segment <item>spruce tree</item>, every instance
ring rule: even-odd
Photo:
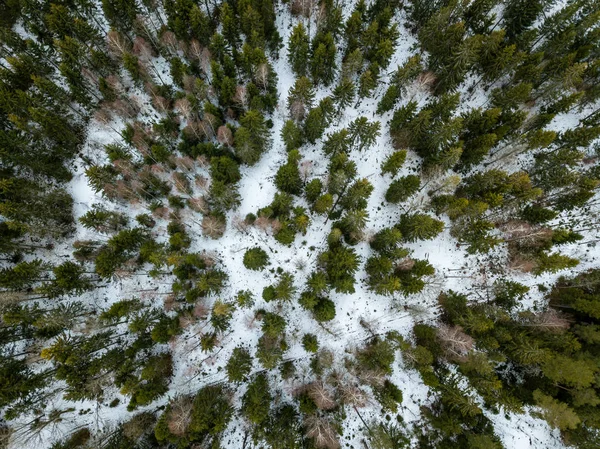
[[[418,240],[426,240],[435,238],[444,228],[443,222],[437,220],[426,214],[418,213],[411,214],[403,214],[397,226],[402,234],[404,240],[411,242]]]
[[[292,71],[299,77],[307,75],[309,64],[310,41],[305,28],[302,22],[299,22],[293,29],[289,39],[288,48],[288,61],[292,68]]]
[[[334,78],[336,65],[335,63],[336,49],[332,32],[325,33],[319,32],[313,39],[311,43],[311,48],[310,71],[313,81],[317,84],[323,84],[326,86],[330,85]]]
[[[241,414],[253,424],[261,424],[267,419],[271,404],[272,398],[269,383],[267,377],[264,373],[261,373],[256,375],[248,387],[242,399]]]
[[[408,175],[392,182],[389,186],[385,196],[386,201],[393,203],[396,203],[405,201],[419,190],[420,186],[420,177],[413,175]]]
[[[230,382],[241,382],[246,379],[251,370],[252,364],[252,358],[249,352],[245,347],[235,347],[226,365],[227,374]]]

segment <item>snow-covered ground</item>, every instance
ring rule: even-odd
[[[254,309],[278,310],[287,320],[286,338],[290,347],[284,358],[298,361],[300,378],[272,388],[288,396],[309,372],[301,370],[307,366],[309,357],[302,347],[301,338],[306,333],[316,334],[321,347],[331,350],[340,365],[344,354],[364,342],[371,334],[360,322],[366,322],[378,334],[394,329],[409,339],[414,322],[434,322],[438,313],[437,297],[440,291],[451,289],[485,299],[489,289],[500,275],[491,269],[490,260],[506,257],[501,248],[489,256],[468,255],[450,234],[448,221],[445,230],[436,239],[407,244],[415,258],[428,260],[437,270],[422,293],[406,297],[383,297],[367,290],[364,263],[371,253],[368,243],[362,242],[355,247],[361,258],[361,268],[357,274],[356,293],[350,294],[330,293],[336,305],[336,318],[322,326],[295,302],[283,305],[264,302],[261,297],[263,288],[273,283],[277,277],[269,270],[249,271],[242,265],[245,249],[258,245],[269,253],[271,268],[280,268],[294,274],[296,287],[301,291],[331,228],[331,222],[315,214],[305,236],[299,235],[291,246],[283,246],[255,226],[239,230],[233,224],[236,219],[270,204],[276,191],[273,181],[276,171],[286,160],[287,154],[279,136],[283,124],[288,117],[285,99],[294,79],[286,59],[288,37],[297,19],[292,17],[286,5],[277,5],[277,26],[285,44],[273,64],[278,76],[279,105],[272,117],[273,146],[255,166],[243,168],[239,186],[242,202],[237,210],[229,214],[227,230],[220,239],[214,240],[201,235],[201,214],[185,209],[183,218],[193,242],[190,251],[215,255],[229,276],[228,286],[218,297],[229,300],[240,290],[251,290],[256,298]],[[203,353],[198,345],[206,322],[190,324],[171,346],[174,363],[174,373],[169,393],[146,408],[152,411],[178,394],[193,393],[204,385],[226,380],[225,364],[234,348],[239,345],[255,348],[260,332],[251,309],[237,309],[234,315],[232,328],[222,337],[214,353]],[[343,128],[360,115],[381,122],[381,135],[374,146],[363,153],[353,152],[350,158],[357,163],[358,178],[367,178],[375,188],[368,202],[369,221],[367,235],[396,223],[404,209],[427,210],[426,189],[401,206],[386,204],[384,195],[391,178],[380,174],[380,164],[393,150],[389,135],[391,112],[378,117],[375,113],[376,105],[386,89],[388,77],[384,75],[373,97],[347,109],[339,120],[327,132]],[[524,414],[486,412],[506,448],[523,449],[563,448],[559,434],[540,419]],[[88,402],[68,404],[76,409],[64,416],[64,421],[40,435],[47,442],[69,433],[71,429],[85,425],[97,431],[113,427],[130,415],[126,410],[127,399],[116,391],[107,392],[104,404]],[[171,276],[152,278],[143,274],[112,281],[78,299],[95,303],[104,308],[121,299],[136,297],[160,307],[170,290]],[[561,246],[561,253],[581,259],[580,265],[569,273],[545,274],[537,277],[530,274],[511,273],[511,278],[532,288],[523,303],[524,308],[543,307],[543,293],[537,288],[538,284],[551,285],[560,275],[577,273],[598,265],[600,250],[594,243],[585,244],[598,238],[597,230],[585,230],[582,242]],[[401,388],[404,398],[400,412],[408,426],[419,426],[420,407],[431,400],[429,391],[416,371],[405,367],[398,351],[391,380]],[[108,201],[90,188],[84,173],[85,165],[79,160],[69,189],[74,198],[76,220],[96,203],[125,212],[132,218],[147,211],[144,205],[116,204]],[[119,142],[121,136],[106,126],[92,120],[83,153],[93,161],[102,161],[104,145]],[[343,445],[360,449],[364,426],[355,412],[350,409],[344,425]],[[403,26],[405,17],[397,17],[401,34],[389,71],[409,58],[415,40]],[[326,175],[327,160],[318,143],[300,148],[304,159],[312,164],[311,177]],[[223,439],[223,448],[239,449],[243,438],[241,418],[234,418]],[[576,115],[555,118],[550,127],[557,130],[575,126],[578,119]],[[380,408],[374,403],[360,410],[363,420],[382,419]],[[415,173],[419,164],[417,155],[410,154],[399,176]],[[38,449],[40,441],[17,438],[12,448]],[[97,233],[78,227],[75,240],[98,239]],[[53,254],[63,257],[71,253],[70,241],[63,247],[55,248]],[[165,241],[167,221],[158,220],[159,241]],[[485,103],[480,95],[470,96],[469,108]],[[422,105],[427,100],[426,92],[415,92],[414,98]],[[47,405],[58,408],[67,406],[58,396]],[[330,92],[321,88],[317,93],[317,101]],[[107,405],[116,397],[122,402],[114,408]],[[236,406],[244,391],[244,387],[236,392]],[[112,122],[114,129],[122,129],[123,123]],[[139,96],[146,105],[148,100],[141,91]],[[262,370],[256,360],[254,370]],[[345,9],[347,15],[352,5],[348,4]]]

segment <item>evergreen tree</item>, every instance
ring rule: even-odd
[[[397,227],[402,234],[404,240],[411,242],[418,240],[426,240],[435,238],[443,230],[444,226],[443,222],[435,219],[428,215],[419,213],[414,213],[412,214],[403,214]]]
[[[413,175],[408,175],[392,182],[389,186],[385,196],[386,201],[393,203],[396,203],[405,201],[419,190],[420,186],[420,177]]]
[[[317,106],[309,111],[306,120],[304,124],[304,134],[307,140],[312,144],[316,143],[317,140],[322,137],[326,127],[326,119],[323,111],[321,107]]]
[[[243,347],[236,347],[233,351],[231,356],[228,361],[226,367],[228,378],[230,382],[241,382],[246,380],[248,374],[250,373],[252,365],[252,358],[248,350]]]
[[[301,128],[292,120],[287,120],[282,127],[281,136],[284,143],[288,152],[293,150],[298,149],[303,145],[304,141],[304,137]]]
[[[380,122],[369,122],[366,117],[360,117],[349,124],[348,128],[351,143],[357,150],[361,151],[372,146],[380,135]]]
[[[260,112],[253,110],[248,110],[240,119],[241,126],[236,130],[234,141],[234,148],[237,156],[245,163],[249,165],[255,164],[259,159],[262,153],[266,151],[270,143],[269,136],[269,131],[263,116]]]
[[[293,29],[289,39],[288,48],[288,61],[291,66],[294,73],[299,77],[306,76],[308,71],[309,63],[310,44],[309,37],[302,22],[299,22]]]
[[[311,49],[310,72],[314,82],[318,84],[330,85],[334,78],[336,65],[335,63],[336,49],[333,36],[331,32],[324,33],[320,31],[313,39],[311,43]]]
[[[287,163],[281,166],[278,170],[275,176],[275,186],[282,191],[291,194],[299,195],[302,191],[303,184],[298,166],[298,161],[301,156],[297,150],[293,150],[288,153],[288,159]]]
[[[342,114],[345,108],[346,108],[351,104],[355,94],[355,88],[354,84],[351,80],[347,78],[343,78],[338,85],[334,88],[333,93],[333,99],[336,104],[338,108],[338,115]]]
[[[381,167],[382,175],[389,173],[393,176],[397,175],[400,169],[405,162],[407,153],[406,150],[401,150],[393,153],[388,156],[383,162]]]
[[[270,393],[270,388],[267,376],[263,373],[257,374],[248,386],[246,392],[242,398],[242,404],[241,411],[244,417],[250,421],[251,423],[259,425],[268,419],[269,410],[271,405],[272,397]]]

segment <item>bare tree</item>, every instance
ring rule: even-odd
[[[112,30],[107,33],[107,42],[109,50],[112,54],[120,58],[126,53],[128,53],[130,47],[127,41],[117,30]]]
[[[340,445],[337,433],[334,425],[328,417],[320,417],[315,415],[311,415],[305,418],[304,423],[308,437],[312,438],[317,448],[332,449],[339,449]]]
[[[217,138],[218,142],[224,145],[232,147],[233,143],[233,134],[230,128],[224,125],[223,125],[218,128],[217,133]]]
[[[473,348],[474,344],[474,339],[463,331],[463,329],[459,326],[449,326],[442,323],[438,328],[438,337],[446,354],[453,358],[463,359]]]
[[[209,215],[205,215],[202,221],[202,228],[203,234],[211,238],[216,239],[221,237],[225,231],[226,225],[220,218]]]
[[[174,162],[177,167],[181,169],[186,171],[191,172],[193,171],[195,167],[195,163],[194,159],[189,156],[182,156],[184,157],[179,157],[175,158]]]
[[[167,420],[167,425],[169,430],[173,435],[180,436],[186,435],[185,434],[192,418],[193,402],[189,396],[181,396],[177,398],[170,404],[170,408]]]
[[[171,31],[167,31],[162,34],[160,39],[163,47],[168,51],[171,56],[176,56],[178,52],[179,48],[178,42],[175,34]]]
[[[420,90],[431,92],[437,81],[437,77],[433,72],[429,71],[425,71],[418,75],[415,82],[416,86]]]
[[[343,403],[352,405],[352,406],[361,408],[366,406],[370,402],[367,393],[353,382],[345,382],[339,385],[339,389],[341,393],[341,396]]]
[[[152,48],[146,41],[143,37],[137,36],[134,41],[132,50],[134,54],[138,56],[138,57],[146,62],[151,62],[152,58],[154,57],[154,53]]]
[[[313,382],[307,386],[307,391],[308,395],[315,403],[319,409],[324,410],[330,410],[336,407],[337,405],[330,387],[321,380]]]
[[[200,62],[202,58],[203,52],[203,48],[201,44],[196,39],[192,39],[189,46],[188,45],[188,49],[187,53],[189,58],[197,61]]]
[[[307,18],[310,17],[314,4],[314,0],[293,0],[291,3],[291,11],[294,16],[302,15]]]
[[[190,121],[192,116],[193,109],[191,104],[189,100],[186,98],[181,98],[176,101],[175,102],[174,106],[177,111],[184,117],[186,121]]]
[[[515,270],[523,272],[528,273],[532,271],[537,267],[537,263],[532,259],[526,256],[517,253],[517,254],[512,255],[509,261],[509,267],[511,270]]]
[[[194,137],[199,140],[203,139],[205,135],[205,128],[201,121],[193,120],[188,122],[187,126],[182,130],[187,136]]]
[[[267,88],[269,83],[270,68],[267,63],[261,63],[256,69],[255,74],[255,78],[257,83],[263,90]]]
[[[297,122],[303,120],[306,115],[306,108],[303,102],[302,102],[298,100],[290,104],[289,109],[290,114],[291,118]]]
[[[245,86],[241,85],[237,85],[236,88],[235,95],[234,93],[233,99],[234,103],[238,105],[239,107],[243,109],[247,109],[248,105],[248,96],[247,91]]]
[[[533,327],[552,332],[560,332],[569,328],[571,322],[565,315],[553,309],[548,309],[548,310],[538,314],[534,314],[522,325],[529,327]]]

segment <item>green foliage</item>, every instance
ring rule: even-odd
[[[328,284],[338,292],[349,293],[354,293],[354,275],[358,268],[359,263],[359,259],[356,253],[350,248],[342,246],[334,246],[319,256],[319,262],[324,268],[327,278]]]
[[[403,214],[401,217],[397,227],[402,234],[404,240],[411,242],[418,240],[427,240],[435,238],[444,228],[444,223],[435,219],[428,215],[420,213],[414,213],[412,214]]]
[[[90,229],[94,229],[99,232],[105,233],[116,232],[125,227],[128,223],[127,217],[124,214],[116,212],[108,211],[101,207],[94,206],[91,210],[87,212],[79,218],[79,222],[86,228]]]
[[[311,77],[316,84],[323,84],[327,87],[333,81],[335,73],[335,66],[336,48],[333,35],[329,32],[326,33],[320,32],[316,34],[311,43],[311,57],[309,65]]]
[[[277,337],[283,333],[286,326],[286,322],[284,318],[278,314],[269,312],[265,312],[262,318],[262,331],[268,336],[273,338]]]
[[[358,351],[356,355],[357,360],[361,368],[369,371],[382,372],[390,374],[392,371],[392,365],[394,361],[394,348],[390,342],[377,337],[372,339],[369,343]]]
[[[577,415],[568,405],[557,400],[543,393],[539,390],[533,391],[533,397],[541,411],[538,415],[547,421],[551,427],[561,429],[559,430],[575,429],[581,421]]]
[[[288,60],[294,73],[298,76],[306,76],[309,63],[309,58],[310,44],[309,37],[302,22],[299,22],[293,29],[289,39],[288,48]]]
[[[302,343],[303,347],[307,352],[311,352],[313,353],[317,352],[317,351],[319,347],[317,337],[313,334],[305,334],[302,339]]]
[[[238,164],[230,158],[226,156],[219,157],[216,157],[211,160],[210,171],[212,179],[215,181],[221,182],[225,184],[233,184],[238,182],[241,178]]]
[[[325,322],[330,321],[334,318],[336,314],[335,307],[335,303],[327,298],[319,298],[317,303],[313,308],[313,313],[316,320],[320,322]]]
[[[576,267],[579,263],[579,260],[566,256],[556,253],[551,254],[543,253],[538,256],[537,261],[537,265],[534,270],[534,273],[538,275],[545,272],[549,272],[554,273],[564,269]]]
[[[267,420],[272,400],[269,383],[267,377],[264,373],[260,373],[249,383],[246,392],[242,398],[241,414],[253,424],[260,424]]]
[[[389,186],[385,196],[386,201],[392,203],[396,203],[405,201],[419,190],[420,186],[420,177],[413,175],[408,175],[393,181]]]
[[[281,136],[288,152],[298,148],[304,144],[304,138],[302,130],[293,120],[287,120],[282,127]]]
[[[253,110],[248,110],[240,119],[240,127],[236,130],[234,138],[234,147],[236,156],[245,164],[252,165],[258,161],[260,157],[267,149],[270,144],[269,136],[270,134],[263,116],[259,111]]]
[[[381,171],[382,175],[388,173],[392,175],[392,176],[396,176],[404,163],[405,162],[407,153],[406,150],[399,150],[389,155],[383,162],[381,167]]]
[[[229,381],[232,382],[240,382],[245,381],[251,370],[252,364],[252,357],[249,351],[243,347],[236,347],[233,351],[226,365],[226,369]]]
[[[278,189],[286,193],[298,195],[302,192],[302,188],[303,184],[298,166],[298,159],[300,158],[300,154],[295,150],[291,150],[288,154],[288,159],[287,163],[281,166],[278,170],[275,176],[275,184]]]
[[[246,268],[252,270],[261,270],[268,264],[269,260],[268,254],[260,247],[255,247],[247,250],[244,254],[243,263]]]

